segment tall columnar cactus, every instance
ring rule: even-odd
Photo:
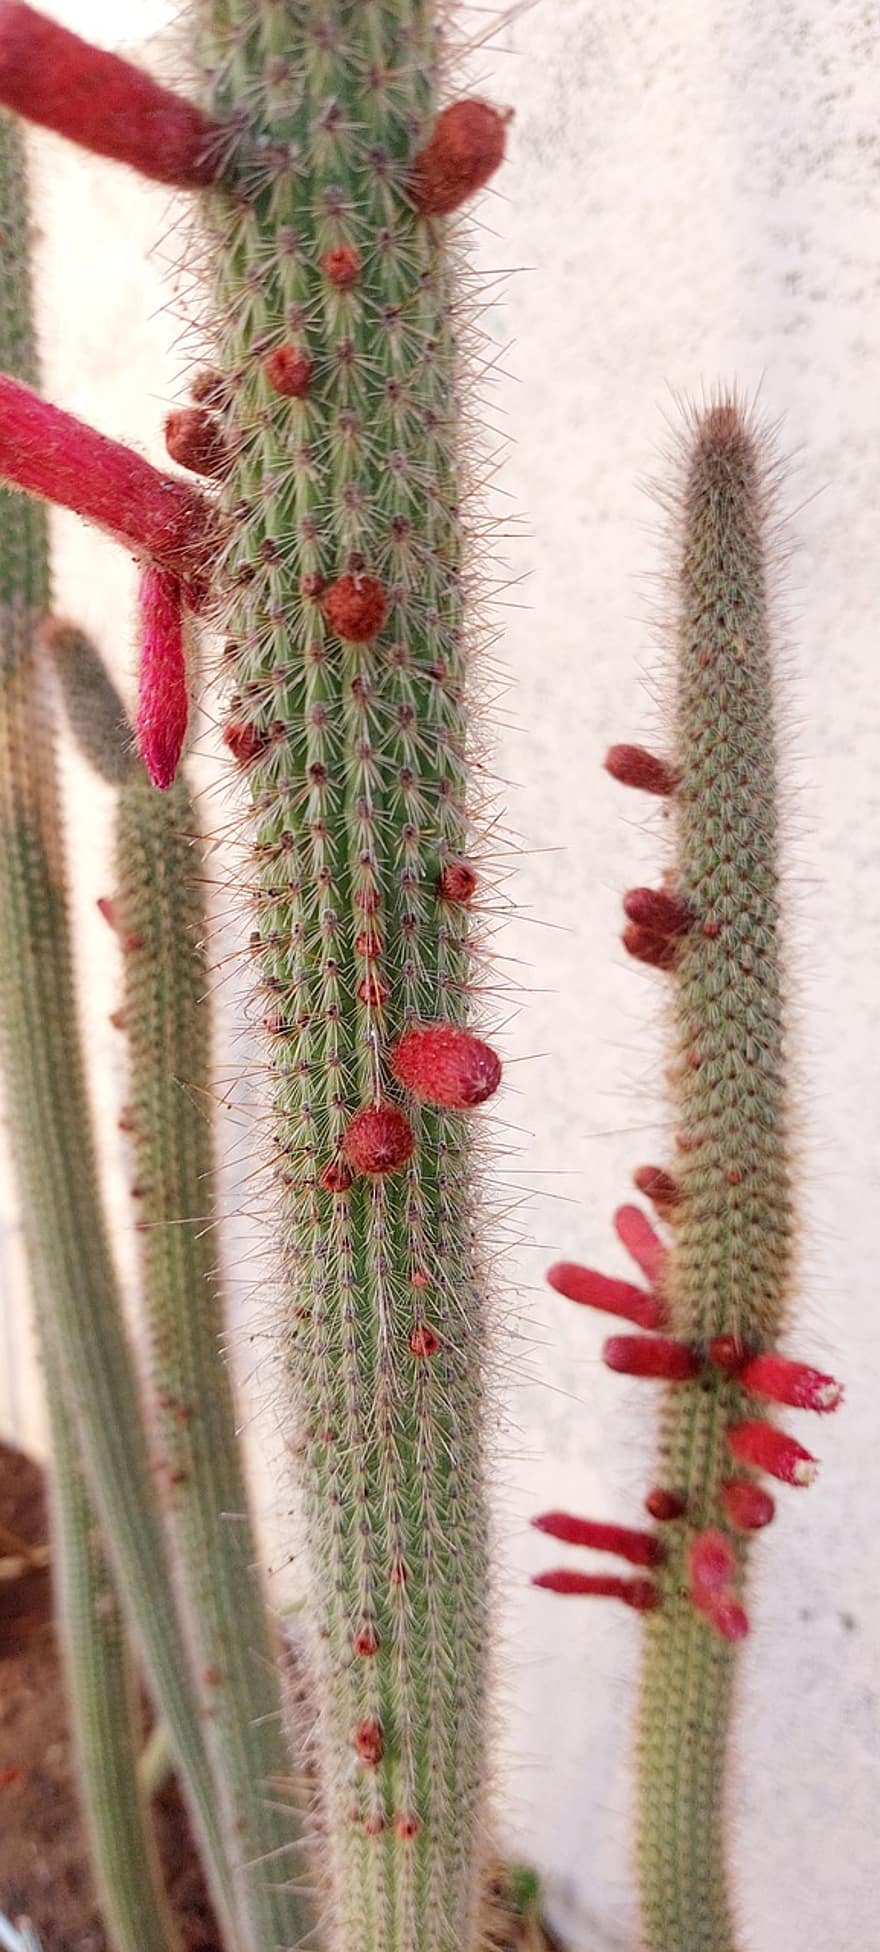
[[[453,280],[446,220],[500,163],[505,119],[481,100],[437,104],[444,8],[425,0],[289,0],[278,8],[221,0],[193,8],[193,50],[204,100],[202,114],[17,5],[0,8],[0,89],[9,103],[99,150],[151,171],[150,116],[165,138],[165,178],[201,193],[212,365],[166,430],[171,458],[222,483],[221,508],[6,382],[0,384],[0,470],[23,486],[78,508],[135,548],[144,566],[140,746],[152,777],[167,787],[184,732],[186,676],[181,603],[222,619],[232,692],[225,742],[250,791],[246,879],[273,1108],[270,1154],[280,1213],[277,1325],[287,1367],[280,1414],[299,1458],[314,1595],[320,1798],[329,1873],[328,1942],[349,1952],[465,1952],[474,1943],[486,1836],[486,1530],[481,1432],[486,1301],[468,1116],[499,1084],[499,1060],[468,1028],[474,982],[468,911],[475,894],[467,685],[472,641],[457,378],[472,324]]]
[[[49,563],[44,510],[0,489],[0,1031],[6,1115],[14,1135],[13,1156],[38,1325],[53,1376],[61,1379],[71,1431],[55,1416],[59,1445],[82,1452],[130,1616],[136,1612],[138,1633],[179,1760],[189,1782],[208,1863],[221,1904],[229,1891],[202,1734],[189,1686],[162,1543],[135,1383],[125,1339],[119,1296],[102,1215],[74,993],[66,882],[49,684],[36,644],[49,599]],[[0,350],[26,380],[35,378],[36,360],[30,306],[30,232],[20,131],[4,114],[0,119]],[[144,1931],[156,1917],[149,1853],[142,1854]],[[68,1473],[58,1481],[65,1522],[81,1532]],[[120,1794],[123,1729],[115,1751],[106,1755]],[[95,1705],[84,1696],[73,1704],[76,1717],[88,1717]],[[129,1837],[137,1835],[135,1786],[132,1779]],[[70,1670],[84,1672],[81,1646]],[[131,1864],[126,1904],[137,1878]]]
[[[671,762],[626,745],[610,749],[607,767],[620,781],[669,798],[677,851],[660,889],[637,888],[626,895],[624,944],[637,960],[670,973],[674,999],[675,1168],[641,1167],[634,1177],[672,1232],[668,1250],[637,1208],[620,1209],[617,1231],[649,1282],[647,1291],[567,1263],[550,1270],[551,1284],[571,1299],[620,1316],[642,1332],[615,1336],[605,1344],[605,1360],[615,1371],[666,1380],[657,1481],[645,1502],[657,1529],[633,1532],[553,1512],[535,1522],[554,1537],[615,1553],[641,1569],[625,1579],[566,1570],[541,1575],[538,1583],[567,1592],[611,1591],[647,1614],[638,1763],[639,1850],[643,1929],[650,1952],[731,1952],[735,1938],[723,1867],[725,1753],[736,1645],[749,1630],[743,1595],[749,1539],[773,1517],[774,1505],[758,1474],[803,1486],[815,1475],[812,1455],[770,1419],[773,1404],[829,1412],[842,1397],[834,1380],[775,1351],[790,1310],[794,1240],[778,890],[774,672],[766,586],[766,553],[774,477],[763,438],[734,399],[721,399],[692,421],[678,491],[669,499],[676,525],[674,718]]]

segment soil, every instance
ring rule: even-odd
[[[52,1625],[47,1517],[42,1471],[22,1453],[0,1443],[0,1910],[14,1921],[23,1915],[32,1923],[44,1952],[113,1952],[96,1904],[78,1805],[59,1658]],[[154,1801],[158,1839],[168,1886],[188,1952],[221,1952],[221,1945],[178,1794],[172,1782]]]

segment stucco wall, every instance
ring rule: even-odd
[[[499,1344],[502,1681],[510,1760],[501,1789],[506,1835],[546,1871],[555,1915],[578,1952],[628,1952],[637,1944],[629,1865],[629,1739],[639,1628],[627,1615],[530,1591],[525,1579],[548,1555],[525,1521],[550,1502],[636,1521],[652,1455],[651,1389],[607,1376],[599,1361],[601,1329],[541,1288],[547,1260],[565,1253],[626,1273],[609,1221],[634,1165],[665,1155],[660,980],[627,964],[618,944],[620,890],[657,874],[664,824],[602,774],[605,745],[662,729],[662,663],[650,623],[659,569],[657,513],[637,483],[654,472],[678,399],[733,379],[772,422],[788,455],[783,717],[803,1251],[800,1324],[791,1346],[845,1378],[848,1398],[838,1418],[812,1433],[824,1467],[813,1491],[780,1496],[778,1521],[757,1548],[752,1635],[744,1654],[731,1818],[744,1947],[781,1951],[877,1944],[876,1811],[880,1802],[876,1408],[880,1379],[873,1248],[878,1177],[878,873],[877,510],[880,505],[880,186],[876,102],[880,7],[818,0],[668,0],[663,7],[604,0],[546,0],[504,26],[484,61],[485,89],[516,107],[509,168],[483,211],[477,253],[490,278],[487,329],[500,352],[492,414],[510,440],[499,546],[511,578],[498,653],[511,682],[497,713],[497,773],[514,843],[505,890],[517,906],[498,941],[517,1008],[505,1031],[509,1084],[500,1112],[503,1294],[512,1330]],[[188,360],[145,248],[168,228],[167,199],[40,140],[46,390],[109,431],[136,438],[158,459],[161,412]],[[93,909],[107,806],[71,765],[79,901],[88,945],[90,1038],[103,1065],[106,1120],[116,1099],[112,954]],[[65,606],[95,626],[121,669],[131,669],[131,572],[113,549],[58,518],[58,578]],[[112,44],[121,24],[130,43],[162,23],[157,11],[70,0],[63,17]],[[2,1205],[3,1349],[20,1336],[20,1276],[10,1193]],[[27,1359],[19,1338],[0,1388],[0,1417],[24,1435],[35,1427]],[[111,1159],[112,1194],[123,1233],[128,1224],[120,1162]],[[496,268],[526,267],[503,285]]]

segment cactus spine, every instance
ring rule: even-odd
[[[155,1691],[188,1782],[221,1903],[227,1883],[202,1735],[192,1697],[165,1562],[134,1380],[124,1337],[117,1287],[100,1210],[97,1173],[77,1026],[50,699],[35,652],[35,637],[50,600],[45,513],[41,507],[0,490],[0,1023],[7,1113],[15,1134],[14,1154],[33,1290],[42,1337],[51,1347],[77,1420],[89,1478],[112,1548],[127,1611],[137,1622]],[[29,381],[36,375],[29,287],[30,244],[21,134],[5,115],[0,117],[0,336],[4,358]]]
[[[114,916],[125,959],[124,1019],[130,1056],[128,1120],[132,1134],[158,1468],[162,1477],[179,1601],[206,1722],[230,1866],[256,1945],[291,1946],[303,1936],[307,1919],[293,1884],[304,1868],[293,1854],[298,1825],[285,1799],[293,1772],[283,1732],[277,1649],[270,1639],[238,1443],[231,1384],[222,1351],[224,1320],[214,1179],[209,978],[205,950],[204,865],[194,806],[182,775],[168,794],[157,793],[137,767],[118,798]]]
[[[318,1735],[331,1881],[330,1943],[349,1952],[462,1952],[474,1942],[485,1835],[486,1543],[481,1426],[485,1305],[465,1118],[402,1097],[387,1058],[390,1045],[413,1021],[466,1022],[472,978],[465,897],[449,898],[442,876],[469,848],[466,688],[469,625],[463,616],[456,318],[444,228],[414,210],[408,174],[435,116],[439,9],[423,4],[253,5],[200,5],[195,40],[205,107],[217,118],[244,108],[269,161],[249,200],[208,191],[203,203],[217,319],[213,350],[228,463],[224,505],[229,527],[221,574],[233,694],[226,741],[248,778],[253,808],[250,873],[275,1114],[273,1162],[284,1236],[283,1338],[291,1396],[283,1414],[297,1436],[317,1611]]]

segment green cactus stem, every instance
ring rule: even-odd
[[[34,643],[50,601],[46,519],[41,506],[0,490],[0,1028],[6,1101],[32,1285],[41,1334],[51,1347],[76,1419],[87,1468],[129,1618],[135,1619],[157,1701],[169,1724],[221,1906],[227,1887],[213,1791],[171,1593],[134,1378],[124,1335],[119,1297],[101,1213],[91,1123],[77,1024],[50,696]],[[30,243],[21,137],[16,126],[0,115],[0,356],[29,382],[36,376],[29,282]]]
[[[65,1655],[68,1697],[71,1702],[79,1794],[86,1814],[92,1857],[103,1911],[119,1952],[177,1952],[180,1941],[165,1893],[143,1785],[137,1795],[140,1710],[139,1689],[124,1622],[102,1544],[74,1426],[66,1407],[50,1344],[44,1350],[44,1371],[52,1450],[54,1577]]]
[[[137,768],[119,795],[113,912],[124,954],[124,1016],[131,1060],[126,1120],[132,1134],[145,1315],[149,1333],[156,1466],[162,1482],[181,1612],[206,1721],[227,1853],[256,1944],[266,1948],[292,1946],[305,1936],[309,1919],[295,1886],[303,1877],[301,1826],[285,1798],[296,1774],[284,1736],[278,1653],[269,1631],[237,1435],[231,1380],[223,1354],[224,1316],[213,1153],[210,980],[206,955],[205,866],[194,807],[182,775],[167,795],[154,790]]]
[[[443,222],[419,213],[453,207],[489,168],[476,169],[469,145],[488,126],[500,159],[503,120],[484,104],[461,105],[451,124],[435,118],[442,8],[396,0],[269,9],[242,0],[197,8],[195,45],[205,108],[220,119],[242,110],[276,167],[250,198],[203,197],[206,261],[211,265],[213,407],[227,454],[220,602],[233,693],[225,740],[245,776],[252,800],[249,874],[275,1124],[274,1173],[284,1238],[279,1334],[287,1356],[289,1399],[278,1403],[289,1434],[297,1437],[317,1619],[315,1644],[321,1794],[332,1888],[329,1943],[348,1952],[466,1952],[475,1943],[487,1824],[487,1557],[482,1438],[485,1277],[476,1229],[477,1199],[465,1107],[498,1082],[495,1059],[477,1077],[458,1075],[466,1042],[452,1048],[452,1084],[437,1082],[446,1054],[430,1042],[418,1100],[400,1085],[389,1052],[411,1024],[466,1024],[474,980],[467,907],[476,890],[467,803],[473,791],[466,700],[472,625],[465,605],[458,337],[466,330]],[[448,189],[448,143],[465,129],[458,188]]]

